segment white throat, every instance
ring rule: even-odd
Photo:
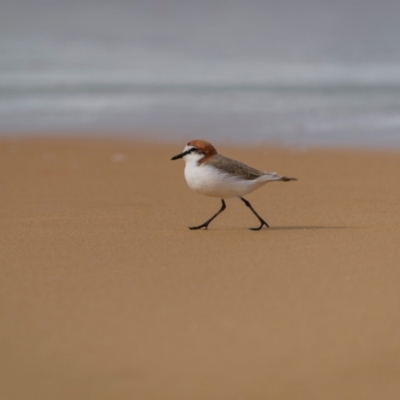
[[[196,152],[192,152],[190,153],[185,155],[183,158],[186,164],[197,164],[203,157],[204,159],[204,154],[200,154]],[[184,152],[191,149],[194,146],[187,146],[184,148]]]

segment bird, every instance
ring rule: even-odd
[[[217,213],[200,225],[189,227],[192,230],[204,229],[207,230],[210,223],[221,213],[226,209],[225,198],[238,197],[253,213],[261,224],[257,227],[248,229],[256,231],[261,230],[263,226],[269,228],[268,224],[254,209],[248,200],[246,200],[243,196],[259,188],[268,182],[275,181],[297,181],[297,179],[279,175],[275,173],[260,171],[245,164],[219,154],[214,146],[210,143],[204,140],[197,139],[188,142],[183,151],[170,159],[172,160],[183,159],[185,163],[184,176],[189,187],[196,192],[208,196],[220,198],[222,203],[221,207]]]

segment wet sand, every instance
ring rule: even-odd
[[[256,167],[299,178],[298,182],[270,183],[247,197],[272,228],[256,232],[247,230],[258,222],[240,200],[227,200],[227,209],[204,231],[189,231],[188,226],[202,223],[220,208],[220,201],[190,192],[183,178],[183,161],[170,162],[170,158],[182,150],[183,144],[138,143],[124,140],[67,139],[0,139],[1,224],[0,237],[0,398],[5,400],[122,399],[216,399],[371,400],[400,398],[400,152],[366,150],[273,148],[240,148],[216,146],[221,153]]]

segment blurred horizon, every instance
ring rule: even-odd
[[[235,142],[277,142],[290,144],[365,145],[400,146],[400,45],[399,2],[387,0],[381,2],[353,0],[344,3],[311,0],[237,1],[141,1],[3,0],[0,15],[0,132],[124,130],[154,132],[172,140],[186,135]]]

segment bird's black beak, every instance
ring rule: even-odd
[[[186,153],[181,153],[171,158],[171,160],[176,160],[183,157],[185,154]]]
[[[190,151],[191,150],[187,151],[186,151],[179,154],[171,158],[171,160],[176,160],[183,157],[189,153]]]

